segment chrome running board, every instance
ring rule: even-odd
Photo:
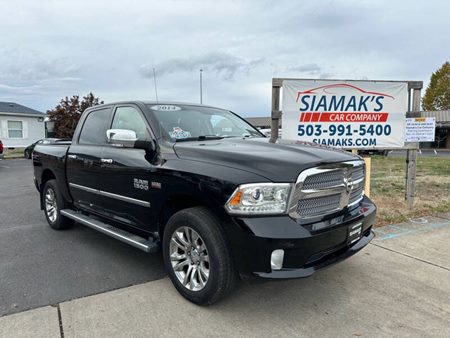
[[[64,209],[59,212],[64,216],[84,225],[100,232],[114,238],[119,240],[132,246],[148,253],[154,253],[159,251],[159,246],[157,242],[152,239],[149,240],[113,226],[87,216],[70,209]]]

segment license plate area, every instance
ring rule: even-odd
[[[350,225],[349,224],[348,229],[347,244],[350,245],[354,243],[360,239],[361,238],[362,230],[362,223],[358,223]]]

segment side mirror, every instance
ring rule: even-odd
[[[106,131],[107,141],[111,144],[119,147],[134,148],[136,141],[138,140],[135,132],[131,130],[119,129],[110,129]]]
[[[142,149],[147,151],[145,152],[152,152],[156,150],[155,145],[153,141],[149,140],[138,140],[137,136],[135,132],[131,130],[119,129],[110,129],[106,131],[108,143],[114,146],[128,148]]]

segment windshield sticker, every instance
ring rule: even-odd
[[[181,107],[172,105],[155,105],[151,107],[152,110],[163,111],[176,111],[181,110]]]
[[[183,139],[191,137],[191,133],[189,131],[185,131],[180,128],[181,127],[175,127],[174,126],[173,131],[169,132],[169,134],[172,138],[179,139]]]

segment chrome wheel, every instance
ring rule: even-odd
[[[48,219],[53,223],[56,221],[57,217],[57,210],[58,212],[57,206],[56,197],[55,193],[53,189],[49,188],[46,192],[45,197],[45,208]]]
[[[209,278],[210,270],[208,251],[204,242],[200,235],[190,227],[184,226],[178,228],[172,235],[169,248],[170,259],[173,270],[180,283],[186,288],[192,291],[199,291],[203,289],[207,283]]]

